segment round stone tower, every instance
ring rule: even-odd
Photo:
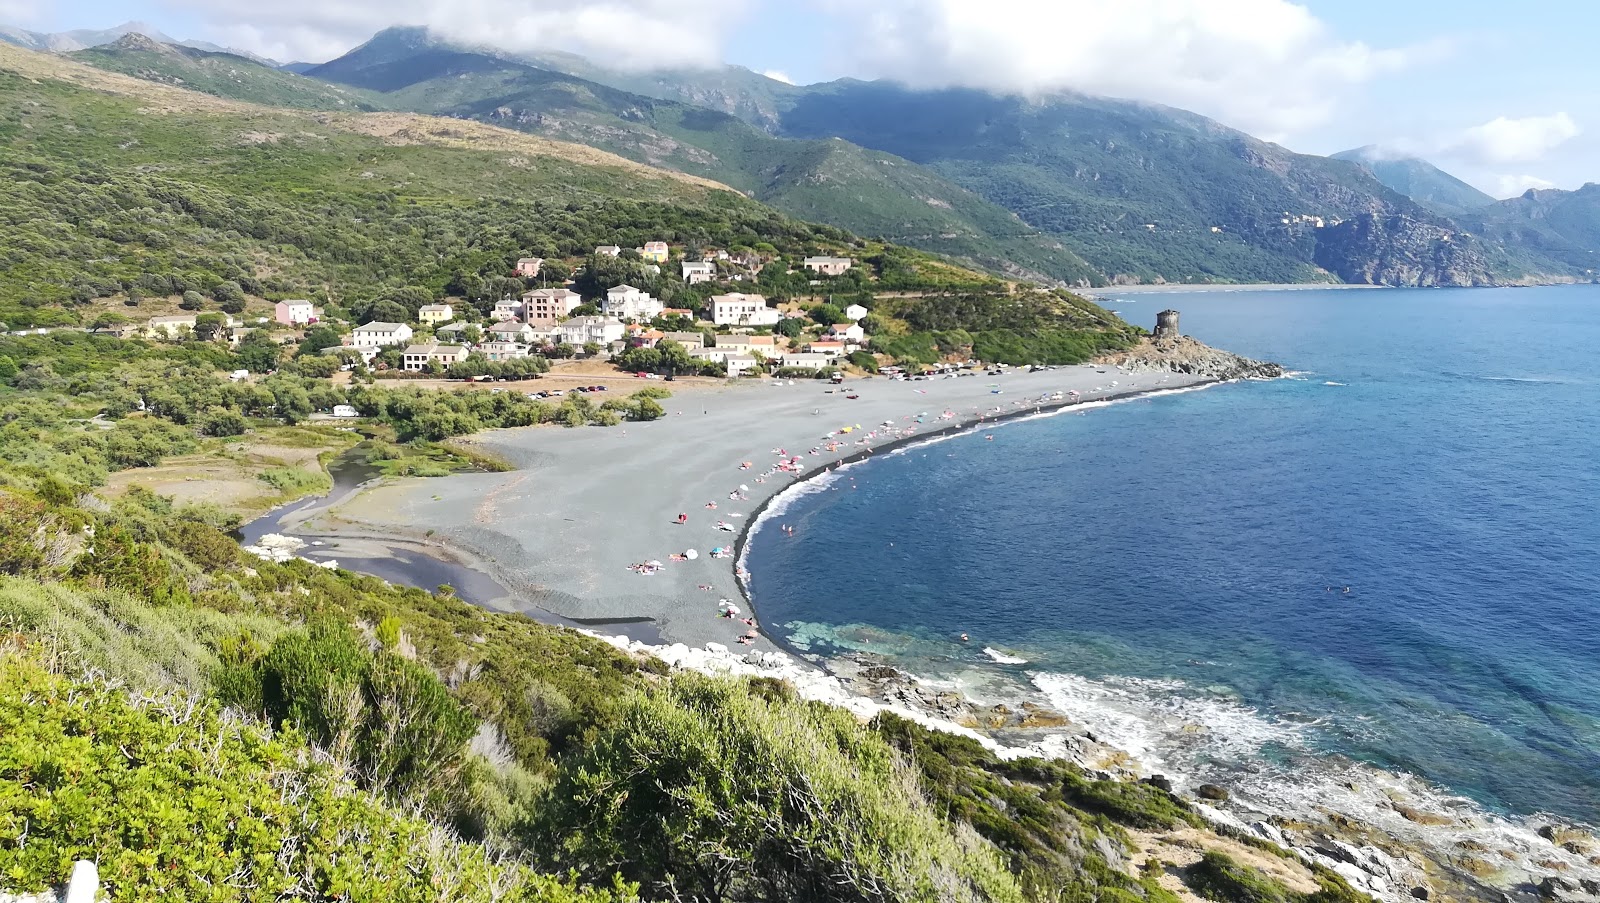
[[[1156,325],[1153,336],[1156,340],[1168,340],[1180,338],[1181,334],[1179,323],[1179,312],[1171,309],[1161,311],[1157,315]]]

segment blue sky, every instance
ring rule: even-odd
[[[1576,187],[1600,175],[1600,60],[1589,45],[1600,30],[1600,3],[1557,0],[1515,4],[1475,0],[1118,0],[873,0],[543,0],[274,0],[0,0],[0,21],[42,31],[105,27],[139,19],[175,37],[206,39],[280,58],[326,59],[388,24],[427,24],[467,39],[519,49],[566,48],[618,66],[644,68],[730,62],[804,83],[842,77],[889,77],[927,86],[956,84],[1031,95],[1066,88],[1153,101],[1195,110],[1297,150],[1322,154],[1369,143],[1424,156],[1498,197],[1532,186]]]

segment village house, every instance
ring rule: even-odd
[[[318,318],[317,313],[311,301],[307,300],[285,300],[277,302],[274,306],[274,318],[276,322],[286,325],[305,325],[313,322]]]
[[[497,342],[526,343],[531,342],[533,337],[533,330],[526,324],[519,321],[512,320],[495,324],[484,331],[485,335],[490,339]]]
[[[850,320],[859,322],[869,314],[868,309],[859,304],[852,304],[844,309],[845,316]]]
[[[728,377],[738,377],[754,369],[759,365],[756,357],[746,354],[734,354],[726,357],[723,362],[726,368]]]
[[[434,330],[434,335],[437,340],[459,343],[464,339],[465,332],[469,324],[459,321],[455,321]]]
[[[759,354],[770,360],[775,356],[778,346],[777,337],[772,335],[753,335],[748,337],[751,353]]]
[[[528,346],[515,342],[494,341],[483,343],[478,349],[491,361],[503,361],[526,357],[530,354]]]
[[[739,293],[732,293],[725,295],[712,296],[710,302],[713,322],[718,325],[735,326],[772,326],[781,320],[782,314],[775,309],[768,307],[764,296]]]
[[[684,262],[681,266],[682,278],[686,283],[693,285],[713,281],[716,276],[716,268],[713,263],[705,262]]]
[[[625,284],[608,289],[604,307],[606,315],[622,319],[631,319],[647,321],[661,314],[665,308],[661,302],[638,288]]]
[[[594,251],[595,256],[608,256],[614,258],[618,257],[622,250],[620,246],[612,245],[606,245],[602,246],[597,246]]]
[[[552,324],[542,324],[538,325],[528,324],[529,344],[535,347],[543,347],[555,344],[555,334],[556,326]]]
[[[522,319],[526,304],[522,299],[504,298],[496,303],[492,313],[493,319],[497,322],[515,319]]]
[[[751,336],[727,334],[714,335],[714,347],[727,353],[735,353],[742,354],[749,353],[753,347],[750,341]]]
[[[624,325],[616,317],[587,316],[573,318],[557,326],[554,331],[554,337],[559,343],[580,347],[592,342],[604,346],[620,340],[624,334]]]
[[[670,252],[668,243],[660,241],[650,241],[637,251],[644,260],[659,264],[667,262]]]
[[[858,323],[834,323],[829,330],[829,334],[841,340],[859,344],[865,337],[864,329]]]
[[[454,318],[453,307],[448,304],[430,304],[421,306],[418,313],[418,322],[426,325],[435,326],[449,321]]]
[[[780,367],[785,368],[791,367],[811,369],[821,369],[836,366],[837,360],[835,356],[819,353],[787,353],[781,357]]]
[[[688,352],[690,357],[696,360],[707,361],[724,364],[730,356],[734,356],[736,352],[726,348],[708,347],[692,348]]]
[[[848,258],[820,256],[804,258],[803,264],[805,268],[821,275],[832,276],[842,275],[852,267],[853,260]]]
[[[572,311],[582,304],[582,298],[578,293],[566,288],[534,290],[523,294],[521,298],[523,305],[522,319],[531,326],[553,326],[570,315]]]
[[[518,258],[515,271],[518,276],[526,278],[534,278],[538,276],[544,260],[536,257]]]
[[[664,308],[661,312],[660,316],[665,317],[682,317],[692,321],[697,319],[695,311],[683,308]]]
[[[666,332],[660,341],[673,341],[691,351],[705,347],[704,336],[701,332]]]
[[[437,361],[444,369],[466,359],[468,352],[463,346],[455,345],[429,344],[410,345],[403,351],[403,369],[415,372],[424,370],[431,361]]]
[[[382,348],[375,346],[361,346],[339,345],[322,349],[319,354],[337,358],[343,358],[356,355],[363,364],[370,365]]]
[[[641,326],[634,325],[627,327],[627,338],[631,344],[654,347],[667,335],[663,331]]]
[[[843,341],[829,340],[817,340],[806,344],[806,351],[810,353],[823,354],[830,356],[837,356],[846,352],[846,345]]]
[[[162,316],[153,317],[149,319],[146,331],[151,335],[162,335],[170,338],[179,335],[183,329],[193,330],[197,323],[197,314],[185,314],[184,315]]]
[[[382,347],[406,344],[410,341],[414,334],[412,329],[408,324],[377,321],[373,321],[358,327],[352,331],[350,345],[357,346]]]

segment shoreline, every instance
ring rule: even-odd
[[[1380,290],[1398,288],[1394,286],[1344,283],[1288,283],[1284,284],[1266,283],[1141,283],[1129,285],[1115,285],[1069,289],[1074,293],[1091,299],[1120,294],[1182,294],[1224,292],[1271,292],[1294,291],[1349,290]]]

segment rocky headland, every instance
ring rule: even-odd
[[[1280,364],[1255,360],[1209,346],[1188,336],[1172,337],[1144,337],[1133,349],[1101,357],[1095,363],[1117,366],[1131,373],[1169,372],[1217,380],[1248,379],[1270,379],[1282,377],[1285,371]]]

